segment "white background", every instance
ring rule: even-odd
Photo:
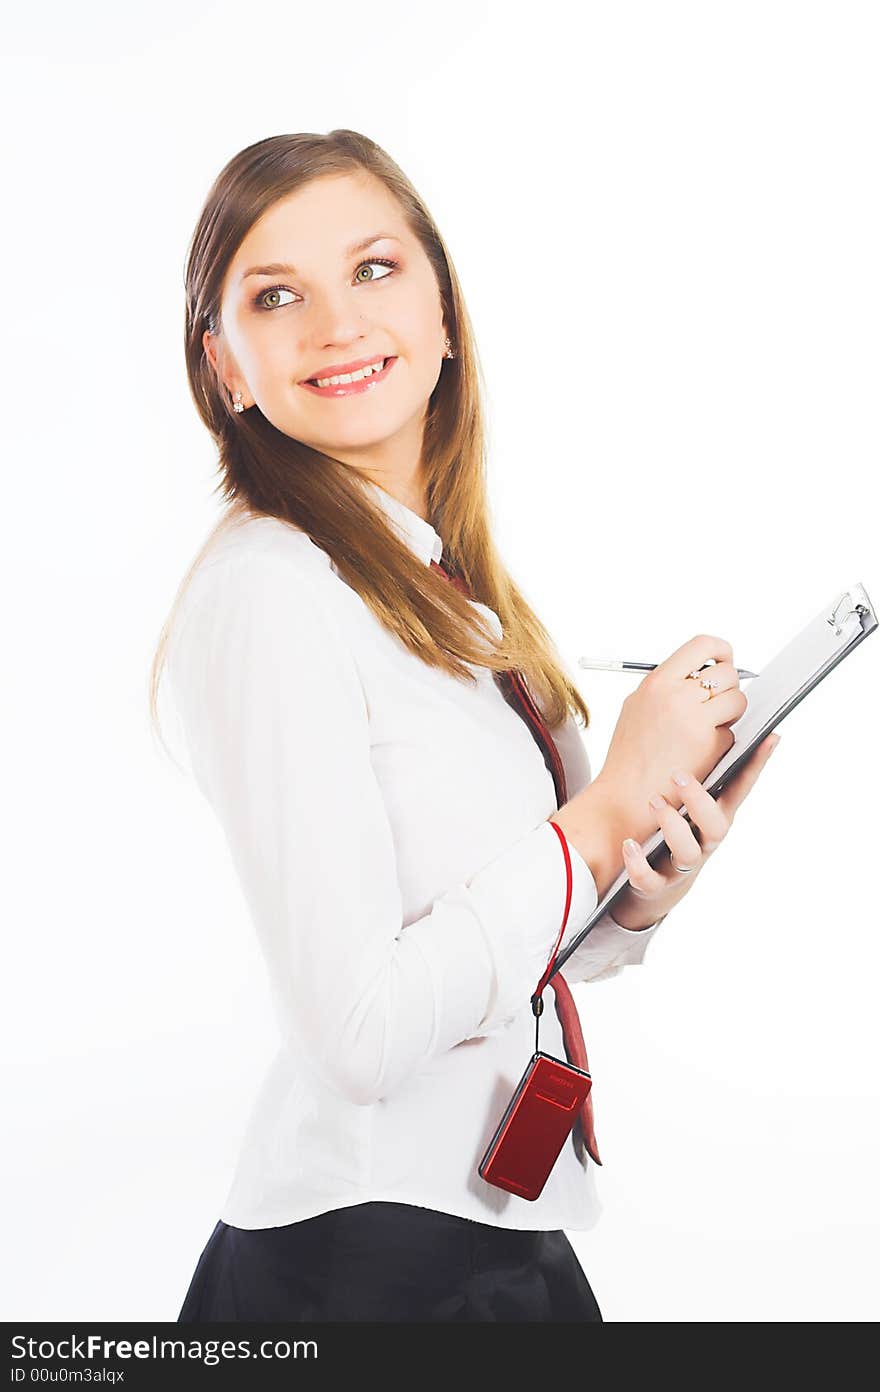
[[[581,653],[659,661],[698,631],[725,636],[738,663],[757,670],[839,590],[861,580],[880,604],[877,510],[878,424],[880,17],[873,3],[616,3],[542,6],[495,3],[162,4],[138,14],[104,4],[29,6],[4,16],[1,80],[4,156],[2,395],[4,445],[4,1108],[13,1138],[3,1149],[4,1320],[174,1320],[228,1184],[244,1119],[275,1040],[261,962],[222,835],[205,800],[153,742],[146,713],[148,664],[177,584],[217,514],[215,454],[189,400],[182,350],[185,247],[211,181],[236,150],[272,134],[350,126],[378,140],[412,177],[439,223],[462,280],[489,389],[492,510],[505,559],[554,635],[593,712],[586,748],[598,772],[631,677],[576,670]],[[877,1016],[878,638],[872,637],[782,724],[782,743],[710,866],[652,943],[643,966],[578,994],[593,1071],[604,1215],[594,1231],[571,1235],[607,1321],[841,1321],[877,1319],[878,1163]]]

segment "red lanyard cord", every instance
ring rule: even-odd
[[[549,825],[553,827],[560,841],[566,868],[566,896],[562,924],[553,951],[543,974],[531,998],[532,1009],[536,1019],[535,1052],[539,1050],[539,1020],[543,1010],[542,993],[551,973],[565,930],[568,919],[572,897],[573,881],[570,853],[565,835],[556,822],[550,820]]]

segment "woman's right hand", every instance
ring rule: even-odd
[[[594,782],[618,809],[632,837],[643,842],[658,829],[659,820],[647,802],[654,793],[661,792],[675,808],[682,806],[681,792],[670,776],[675,769],[682,769],[701,782],[735,741],[729,726],[742,716],[747,706],[746,695],[740,688],[731,645],[717,636],[696,635],[645,676],[637,688],[624,699],[604,765]],[[711,694],[696,681],[688,679],[688,673],[712,659],[716,662],[702,673],[720,684]]]

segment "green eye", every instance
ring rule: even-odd
[[[274,286],[261,293],[256,302],[258,306],[263,309],[271,309],[279,307],[278,305],[268,305],[264,303],[267,296],[272,295],[280,295],[285,293],[289,295],[293,293],[285,287],[279,286]]]
[[[378,265],[390,268],[389,274],[397,267],[397,263],[390,259],[382,258],[375,258],[360,265],[356,273],[356,278],[359,276],[361,271],[373,266]],[[378,277],[371,275],[368,281],[361,281],[361,283],[369,283],[373,280],[387,278],[384,276]]]

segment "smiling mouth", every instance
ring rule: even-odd
[[[312,385],[336,385],[343,384],[343,379],[346,384],[353,380],[364,380],[372,375],[376,375],[386,367],[389,359],[385,358],[377,360],[378,366],[370,365],[369,369],[360,369],[355,373],[332,374],[337,377],[337,382],[331,382],[331,377],[305,379],[306,382]]]
[[[325,385],[319,386],[319,379],[304,379],[299,385],[316,394],[328,397],[337,397],[363,393],[386,379],[398,358],[391,356],[381,360],[381,367],[365,375],[351,375],[343,374],[341,379],[335,382],[324,379]]]

